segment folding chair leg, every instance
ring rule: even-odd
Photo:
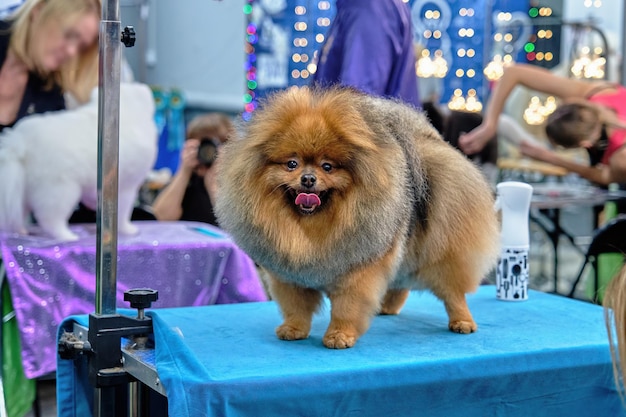
[[[594,279],[593,296],[592,301],[595,303],[599,303],[599,294],[600,286],[598,268],[598,262],[597,258],[594,258],[592,263],[593,265],[594,275]]]
[[[584,263],[583,264],[574,282],[568,295],[569,298],[573,298],[576,290],[576,288],[580,281],[584,272],[589,261],[589,257],[585,257]]]

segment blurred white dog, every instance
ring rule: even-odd
[[[97,204],[98,108],[98,92],[95,88],[90,102],[70,110],[30,116],[19,121],[13,128],[4,130],[0,135],[0,231],[25,233],[26,220],[31,211],[44,232],[59,240],[68,241],[79,239],[68,227],[68,220],[79,202],[94,210]],[[152,92],[147,85],[135,83],[122,83],[120,89],[118,229],[121,234],[137,234],[137,228],[129,221],[139,189],[153,166],[157,152],[157,132],[154,120],[154,101]]]

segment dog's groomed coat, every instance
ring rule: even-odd
[[[444,142],[420,112],[394,101],[376,98],[348,89],[319,90],[304,88],[294,88],[275,94],[257,111],[241,138],[229,141],[219,156],[219,183],[216,210],[220,224],[251,257],[268,271],[270,292],[280,306],[285,321],[276,330],[278,337],[287,341],[308,337],[312,317],[325,293],[331,301],[331,321],[323,341],[328,348],[350,348],[367,329],[374,313],[398,314],[412,288],[427,288],[444,302],[449,318],[449,329],[459,333],[471,333],[477,328],[465,301],[465,293],[474,291],[483,277],[494,265],[498,255],[499,228],[490,187],[476,167],[459,152]]]

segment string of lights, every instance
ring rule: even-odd
[[[247,121],[251,116],[257,105],[257,91],[258,84],[257,79],[256,56],[255,46],[258,41],[257,28],[255,23],[250,19],[253,9],[253,0],[248,0],[243,10],[245,15],[249,17],[246,29],[246,39],[245,48],[246,58],[245,68],[246,76],[246,91],[243,96],[244,106],[244,110],[242,114],[242,118]]]

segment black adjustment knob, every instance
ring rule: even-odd
[[[150,308],[152,302],[158,301],[158,291],[152,289],[146,288],[130,289],[124,293],[124,300],[130,302],[131,308],[135,308],[141,310],[146,308]]]
[[[136,39],[136,34],[133,26],[126,26],[123,30],[121,34],[121,42],[127,47],[133,47],[135,43]]]

